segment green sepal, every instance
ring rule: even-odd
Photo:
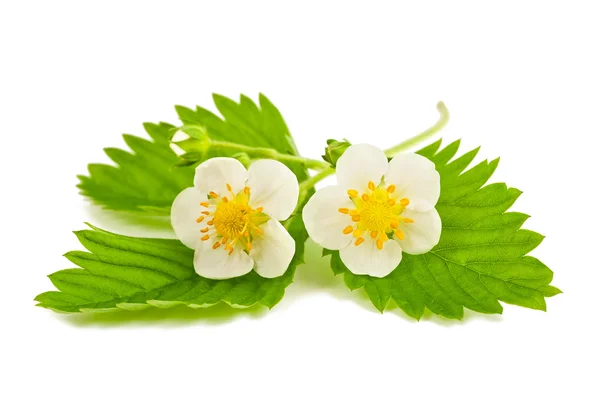
[[[202,126],[194,125],[187,125],[185,124],[179,129],[188,135],[192,138],[198,140],[202,142],[208,142],[210,139],[206,128]]]
[[[351,144],[348,140],[344,139],[340,141],[333,139],[327,139],[327,147],[325,147],[325,154],[321,157],[327,162],[331,165],[334,169],[338,160],[343,154],[346,150]]]
[[[173,166],[175,167],[187,167],[195,165],[199,163],[204,159],[204,155],[202,153],[193,151],[192,152],[188,152],[183,154],[180,156],[180,160]]]

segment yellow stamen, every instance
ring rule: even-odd
[[[352,233],[353,229],[352,226],[348,226],[342,230],[344,234],[348,234]]]
[[[409,199],[405,198],[403,198],[400,200],[400,204],[403,206],[405,206],[409,205],[410,202]]]
[[[390,224],[390,228],[391,226],[394,230],[395,229],[399,226],[399,221],[397,219],[393,219]]]
[[[213,246],[213,249],[216,249],[221,245],[220,242],[215,242]]]
[[[381,240],[377,240],[376,243],[376,247],[377,245],[378,250],[382,250],[383,248],[383,244],[385,243]]]
[[[214,192],[212,190],[209,194],[211,197],[216,199],[217,197],[218,199],[218,195]]]
[[[414,220],[410,218],[405,218],[402,220],[406,223],[414,223]]]
[[[206,233],[206,238],[201,238],[206,241],[211,236],[211,246],[213,245],[217,248],[224,248],[225,251],[230,251],[239,245],[239,249],[248,250],[252,249],[252,238],[265,233],[258,227],[270,219],[263,214],[264,208],[260,207],[255,208],[249,205],[249,195],[251,191],[249,187],[243,187],[243,192],[233,192],[231,185],[227,183],[223,183],[227,188],[228,193],[224,191],[219,191],[222,195],[215,198],[215,192],[210,190],[208,200],[204,204],[210,207],[204,211],[198,219],[203,225],[202,233]]]
[[[361,237],[357,238],[357,239],[354,244],[356,245],[354,246],[359,246],[361,244],[365,241],[363,237]]]
[[[204,207],[209,207],[209,203],[207,202],[201,202],[200,205]]]
[[[354,210],[352,210],[348,213],[352,216],[354,216],[358,215],[358,212],[355,208]]]
[[[353,198],[357,197],[358,195],[358,191],[351,189],[347,191],[348,195]]]
[[[370,190],[374,190],[375,188],[375,183],[371,181],[369,181],[368,186],[368,187]]]
[[[374,239],[377,237],[378,233],[377,231],[371,231],[370,236],[373,240]]]
[[[355,238],[359,237],[363,235],[363,231],[359,230],[361,229],[356,229],[353,234],[353,235]]]
[[[396,187],[395,185],[392,185],[388,186],[387,190],[389,193],[393,193],[395,191]]]
[[[195,220],[197,221],[195,222],[199,223],[203,221],[204,220],[204,216],[201,216]]]
[[[362,200],[366,202],[367,201],[369,200],[369,196],[365,193],[366,194],[363,194],[361,198],[362,198]]]
[[[210,237],[209,235],[203,235],[205,236],[201,237],[201,240],[204,241],[208,240]]]
[[[347,214],[349,213],[349,209],[347,208],[339,208],[338,211],[343,214]]]
[[[403,240],[404,238],[404,233],[400,230],[395,230],[394,235],[395,233],[395,235],[398,239]]]
[[[386,202],[391,206],[394,206],[395,204],[395,200],[391,198]]]
[[[228,255],[231,255],[234,249],[232,246],[229,250]]]
[[[356,216],[352,216],[352,221],[357,222],[359,222],[361,219],[360,215],[354,215]]]
[[[384,242],[388,240],[388,238],[386,234],[385,233],[381,233],[379,237],[379,240]]]

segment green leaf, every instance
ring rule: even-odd
[[[149,209],[153,209],[152,215],[168,215],[175,196],[185,188],[191,185],[194,171],[190,168],[172,168],[180,160],[169,146],[169,138],[175,126],[164,123],[154,124],[145,122],[144,127],[152,141],[130,135],[123,136],[131,152],[115,148],[106,148],[105,152],[116,165],[94,164],[88,165],[89,176],[78,176],[80,182],[78,186],[80,192],[106,208],[115,210],[145,212]]]
[[[177,194],[187,187],[192,185],[194,170],[190,167],[210,157],[221,156],[240,156],[229,151],[219,150],[209,150],[208,154],[192,153],[182,160],[171,149],[169,145],[175,126],[162,122],[158,124],[147,123],[143,125],[152,141],[129,135],[123,136],[131,152],[115,148],[108,148],[104,150],[116,165],[92,164],[88,166],[89,176],[78,176],[81,193],[107,208],[117,210],[145,212],[152,209],[154,214],[168,215],[173,201]],[[206,130],[209,137],[216,140],[223,140],[255,147],[272,148],[282,153],[298,155],[294,141],[279,111],[262,93],[258,105],[247,97],[242,95],[239,103],[219,95],[213,95],[215,104],[223,116],[222,119],[204,108],[198,107],[194,110],[180,106],[175,107],[183,124],[194,126],[188,128],[188,133],[199,126]],[[297,176],[300,182],[308,178],[307,170],[297,164],[287,164]]]
[[[294,141],[280,112],[263,93],[259,95],[259,103],[255,104],[248,96],[241,95],[239,103],[218,94],[213,94],[213,100],[223,119],[204,108],[197,106],[194,110],[181,106],[175,107],[181,121],[187,125],[196,125],[204,128],[211,139],[246,145],[248,146],[274,149],[281,153],[293,155],[299,155]],[[297,164],[287,163],[288,167],[297,175],[299,182],[309,178],[305,168]],[[208,157],[240,155],[230,150],[218,149],[209,149]]]
[[[441,196],[436,206],[442,221],[442,234],[439,243],[428,253],[421,255],[403,254],[402,262],[391,274],[383,278],[353,275],[340,260],[338,251],[326,251],[323,256],[331,254],[331,266],[334,274],[343,274],[346,285],[352,290],[363,288],[375,307],[382,312],[391,299],[409,316],[419,320],[423,315],[425,308],[447,318],[459,319],[463,317],[465,307],[480,313],[502,313],[503,309],[499,301],[539,310],[546,310],[545,298],[561,293],[559,289],[549,285],[553,277],[553,272],[539,260],[526,255],[541,243],[544,237],[535,232],[520,228],[529,216],[508,210],[522,193],[517,189],[509,188],[503,183],[495,183],[484,186],[498,165],[498,160],[484,161],[465,171],[477,154],[477,148],[451,161],[459,149],[460,141],[456,141],[440,150],[441,140],[417,152],[434,162],[441,178]]]
[[[244,276],[226,280],[213,280],[197,276],[193,266],[193,251],[176,240],[164,239],[137,238],[118,235],[96,228],[75,232],[79,240],[88,251],[72,251],[65,254],[68,260],[80,267],[62,270],[50,275],[50,280],[58,290],[42,293],[35,298],[39,306],[61,312],[102,312],[120,310],[141,310],[152,306],[166,308],[178,305],[186,305],[190,307],[204,307],[223,302],[235,307],[249,307],[258,303],[271,308],[280,301],[286,288],[292,281],[296,266],[303,262],[304,244],[307,237],[301,217],[297,216],[287,222],[287,229],[296,241],[296,253],[284,276],[271,279],[263,278],[253,271]]]
[[[304,243],[307,237],[301,218],[298,213],[283,223],[296,241],[296,253],[285,275],[275,279],[265,279],[252,272],[243,277],[221,281],[206,279],[195,274],[192,263],[193,252],[175,240],[149,239],[120,236],[97,228],[75,233],[89,252],[76,251],[66,254],[67,258],[81,268],[63,270],[48,276],[59,291],[46,292],[37,297],[38,305],[61,312],[103,312],[123,309],[138,310],[151,306],[168,307],[183,304],[192,307],[202,307],[224,302],[234,306],[251,306],[258,302],[271,308],[282,298],[285,289],[292,281],[296,266],[302,262]],[[145,128],[152,141],[124,134],[125,141],[133,152],[110,148],[105,151],[118,166],[100,165],[89,165],[90,176],[79,176],[81,193],[108,208],[129,211],[140,211],[147,215],[168,215],[175,196],[184,189],[192,185],[194,170],[190,166],[204,160],[205,154],[199,153],[188,154],[183,158],[177,157],[168,145],[176,127],[165,123],[155,124],[146,123]],[[224,120],[199,106],[195,111],[178,105],[176,109],[188,133],[200,137],[206,132],[211,139],[224,140],[251,146],[272,148],[283,153],[298,155],[294,142],[280,113],[265,96],[260,95],[258,105],[242,95],[239,104],[216,94],[214,100]],[[310,176],[305,168],[295,164],[289,165],[301,182]],[[206,156],[232,156],[243,159],[247,154],[211,151]],[[306,201],[315,190],[311,190],[305,197]]]

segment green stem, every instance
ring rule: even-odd
[[[240,144],[228,142],[210,140],[210,147],[217,149],[224,149],[242,152],[247,154],[252,157],[268,158],[290,163],[295,163],[307,168],[320,170],[330,167],[327,162],[311,159],[293,155],[280,153],[276,150],[268,148],[252,147]]]
[[[325,178],[335,173],[335,169],[331,167],[327,167],[329,168],[324,169],[313,176],[305,180],[299,184],[299,188],[298,209],[303,205],[307,195],[310,190],[319,182]]]
[[[421,133],[386,150],[385,153],[388,157],[392,157],[397,154],[413,147],[428,139],[443,129],[448,122],[449,118],[449,113],[444,103],[440,101],[437,105],[437,109],[440,114],[438,121],[431,127]]]
[[[308,193],[316,184],[325,178],[335,173],[335,169],[331,167],[329,163],[321,161],[288,154],[284,154],[270,148],[266,148],[252,147],[235,143],[220,141],[209,140],[210,148],[230,150],[248,154],[247,156],[273,159],[290,163],[295,163],[309,169],[320,170],[317,174],[307,179],[300,184],[300,192],[298,204],[302,204]],[[440,114],[438,121],[428,129],[405,141],[384,151],[388,157],[391,157],[421,143],[434,135],[442,129],[447,123],[449,119],[449,113],[444,103],[440,101],[437,105],[437,109]],[[182,149],[188,151],[192,147]]]
[[[321,171],[315,175],[305,180],[301,183],[300,184],[300,191],[307,191],[311,189],[317,183],[326,177],[332,175],[335,171],[336,170],[330,167]]]
[[[404,141],[397,145],[385,151],[385,154],[390,157],[421,143],[434,135],[442,129],[447,123],[449,119],[449,113],[444,103],[440,101],[437,105],[437,108],[440,114],[440,118],[433,126],[426,130],[409,139]],[[301,204],[310,189],[323,179],[331,175],[335,172],[335,169],[329,167],[320,171],[320,172],[304,181],[300,185],[300,198],[298,203]]]

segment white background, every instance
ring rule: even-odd
[[[337,398],[440,397],[459,398],[600,397],[598,385],[598,223],[598,145],[600,100],[599,13],[593,1],[411,2],[177,2],[2,1],[0,7],[0,72],[2,255],[0,281],[2,306],[0,396],[4,398],[124,398],[128,397],[285,398]],[[45,275],[71,265],[61,254],[80,247],[71,231],[84,228],[84,220],[122,233],[141,234],[138,228],[121,224],[117,214],[101,212],[77,194],[75,174],[85,174],[87,162],[107,162],[102,147],[123,145],[120,133],[143,134],[142,121],[176,121],[173,104],[211,106],[212,91],[229,96],[267,94],[282,111],[303,155],[319,157],[326,138],[335,137],[387,147],[431,125],[437,118],[436,101],[445,100],[452,118],[443,135],[445,142],[463,137],[462,152],[482,145],[479,159],[503,157],[494,179],[525,191],[513,209],[533,215],[525,226],[548,237],[533,253],[555,271],[554,284],[566,292],[548,300],[548,313],[506,305],[504,315],[486,316],[468,312],[462,323],[430,315],[416,323],[396,309],[380,315],[360,292],[350,293],[312,246],[288,293],[276,308],[230,312],[226,307],[203,310],[180,309],[104,316],[64,316],[33,306],[34,295],[53,288]],[[168,237],[169,232],[153,229],[142,234]]]

